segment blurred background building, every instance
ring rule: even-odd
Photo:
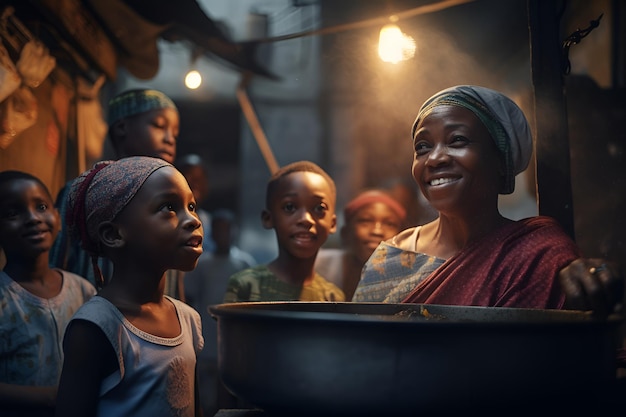
[[[96,160],[112,155],[102,129],[108,98],[124,89],[151,86],[174,98],[182,118],[177,154],[198,153],[210,164],[211,191],[205,209],[228,207],[242,220],[239,246],[264,263],[275,255],[275,238],[259,224],[266,184],[274,161],[278,166],[306,158],[319,164],[335,178],[338,190],[337,210],[361,189],[397,181],[411,181],[412,150],[409,129],[421,102],[440,89],[457,84],[478,84],[506,92],[522,107],[535,127],[553,119],[558,126],[560,104],[566,109],[565,146],[539,131],[537,137],[541,152],[546,152],[545,169],[533,164],[519,178],[515,194],[501,198],[502,212],[516,219],[540,213],[554,215],[567,226],[572,222],[576,239],[587,255],[626,260],[624,206],[626,139],[619,123],[626,119],[625,72],[626,2],[622,0],[567,1],[513,0],[436,1],[416,0],[113,0],[3,0],[2,39],[14,62],[29,36],[44,43],[56,60],[56,67],[41,85],[31,89],[37,104],[36,122],[0,145],[0,169],[21,169],[40,176],[54,192]],[[378,53],[381,27],[394,22],[414,48],[412,58],[393,63],[382,61]],[[537,92],[547,84],[562,92],[563,103],[555,102],[553,115],[549,106],[535,107]],[[542,48],[553,52],[554,62],[569,63],[569,72],[559,72],[545,80],[551,64],[534,59]],[[553,214],[537,205],[537,184],[550,184],[557,177],[564,186],[538,196],[558,208]],[[561,46],[571,34],[589,27],[593,20],[599,24],[564,50]],[[195,90],[185,86],[184,79],[189,70],[197,70],[203,81]],[[327,243],[337,245],[338,236]]]

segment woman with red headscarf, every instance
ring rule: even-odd
[[[399,232],[406,216],[406,210],[402,205],[385,192],[379,190],[371,189],[359,194],[344,207],[344,224],[340,230],[340,234],[342,245],[342,249],[322,249],[318,254],[315,265],[316,271],[343,290],[347,301],[350,301],[359,282],[363,266],[381,241],[388,239]]]

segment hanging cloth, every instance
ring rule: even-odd
[[[0,102],[4,101],[8,97],[18,88],[21,83],[21,79],[18,73],[17,69],[12,61],[6,48],[0,42]]]
[[[20,86],[16,91],[0,104],[0,149],[5,149],[12,144],[18,134],[27,129],[35,124],[38,112],[37,100],[28,87]]]
[[[17,69],[21,76],[24,84],[32,88],[36,88],[45,80],[56,65],[56,59],[49,54],[48,48],[44,46],[40,41],[32,40],[25,44],[20,54],[20,57],[17,63]]]
[[[101,158],[104,142],[107,134],[108,126],[103,116],[103,112],[99,96],[99,92],[106,79],[102,74],[93,85],[82,78],[78,78],[77,89],[78,96],[77,105],[77,128],[78,150],[78,164],[79,172],[83,172],[97,160]]]

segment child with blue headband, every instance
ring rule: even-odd
[[[108,114],[109,138],[117,158],[133,156],[146,156],[160,158],[172,164],[176,156],[176,142],[179,132],[179,114],[176,106],[170,98],[160,91],[152,89],[135,89],[122,92],[111,99],[108,106]],[[94,277],[89,258],[80,248],[77,242],[70,241],[64,226],[51,251],[50,259],[52,264],[83,276],[98,286],[103,285]],[[182,299],[183,295],[183,274],[178,271],[169,271],[166,286],[166,293]],[[58,194],[56,204],[63,217],[66,210],[67,185]],[[108,280],[112,273],[111,263],[105,259],[100,259],[99,263],[104,281]]]

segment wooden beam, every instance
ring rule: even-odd
[[[562,52],[560,34],[560,19],[558,8],[562,2],[554,0],[528,0],[528,17],[529,23],[532,78],[534,89],[536,136],[535,146],[537,189],[537,196],[539,204],[539,214],[550,216],[556,219],[571,237],[575,239],[570,163],[570,153],[567,112],[562,71]]]

